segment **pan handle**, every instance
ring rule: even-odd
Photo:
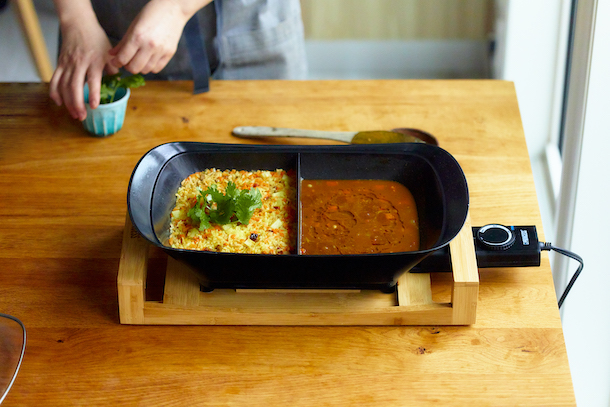
[[[237,137],[247,138],[266,137],[287,137],[310,138],[333,140],[350,143],[356,132],[340,132],[313,130],[286,128],[261,126],[241,126],[233,129],[232,134]]]

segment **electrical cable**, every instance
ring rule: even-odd
[[[7,395],[14,382],[16,378],[22,362],[24,355],[26,347],[26,341],[27,337],[26,333],[26,329],[23,323],[17,318],[8,314],[0,313],[0,317],[3,317],[13,321],[20,325],[22,329],[23,333],[23,342],[18,362],[16,367],[15,372],[6,388],[5,393],[0,396],[0,405]]]
[[[584,262],[582,258],[577,254],[567,250],[553,246],[550,242],[540,242],[540,249],[544,251],[549,251],[553,250],[563,255],[573,259],[580,263],[577,269],[573,275],[560,298],[558,302],[558,307],[561,308],[565,299],[570,291],[576,280],[582,271],[584,267]]]

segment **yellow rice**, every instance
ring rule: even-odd
[[[296,185],[295,177],[280,169],[273,171],[257,171],[253,172],[230,170],[223,171],[212,168],[191,175],[183,180],[176,194],[176,204],[171,214],[169,245],[175,248],[221,252],[267,254],[286,254],[295,252],[296,240]],[[211,228],[200,231],[187,214],[196,203],[198,194],[214,184],[223,194],[229,181],[236,183],[237,190],[258,188],[261,193],[262,208],[256,209],[247,226],[237,222],[226,225],[217,225],[213,223]]]

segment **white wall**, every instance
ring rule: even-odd
[[[538,0],[534,2],[526,0],[495,0],[496,17],[495,28],[496,51],[492,65],[493,78],[514,81],[536,186],[546,240],[552,240],[555,232],[554,216],[555,212],[554,193],[552,189],[552,181],[549,177],[545,150],[548,143],[558,138],[561,112],[569,20],[570,0]],[[561,170],[554,175],[559,179]]]
[[[398,79],[402,78],[417,79],[428,79],[483,78],[488,76],[488,43],[480,40],[412,40],[407,41],[393,40],[341,40],[325,41],[306,40],[305,46],[308,58],[309,79]]]
[[[610,307],[608,303],[610,284],[610,269],[607,256],[608,250],[606,236],[610,228],[610,160],[608,156],[610,149],[610,124],[608,120],[610,87],[610,1],[598,0],[594,28],[593,47],[590,64],[588,91],[585,99],[586,105],[575,208],[572,238],[572,250],[584,258],[585,268],[565,302],[562,317],[564,332],[577,400],[581,406],[610,407]],[[576,265],[571,264],[571,272]]]
[[[551,136],[552,120],[556,120],[555,108],[561,97],[561,89],[557,89],[556,81],[562,82],[563,70],[557,72],[558,60],[565,59],[565,35],[563,31],[567,16],[563,15],[568,0],[496,0],[497,19],[496,26],[499,31],[497,41],[497,59],[495,77],[514,81],[519,103],[530,156],[534,157],[543,154],[546,143]]]

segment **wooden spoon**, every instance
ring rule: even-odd
[[[414,142],[438,145],[438,143],[434,137],[428,133],[420,130],[407,128],[399,128],[388,131],[379,130],[375,131],[345,132],[340,132],[313,130],[298,129],[258,126],[242,126],[234,128],[232,134],[237,137],[247,138],[268,137],[284,137],[313,138],[340,141],[347,143],[358,144],[397,143]]]

